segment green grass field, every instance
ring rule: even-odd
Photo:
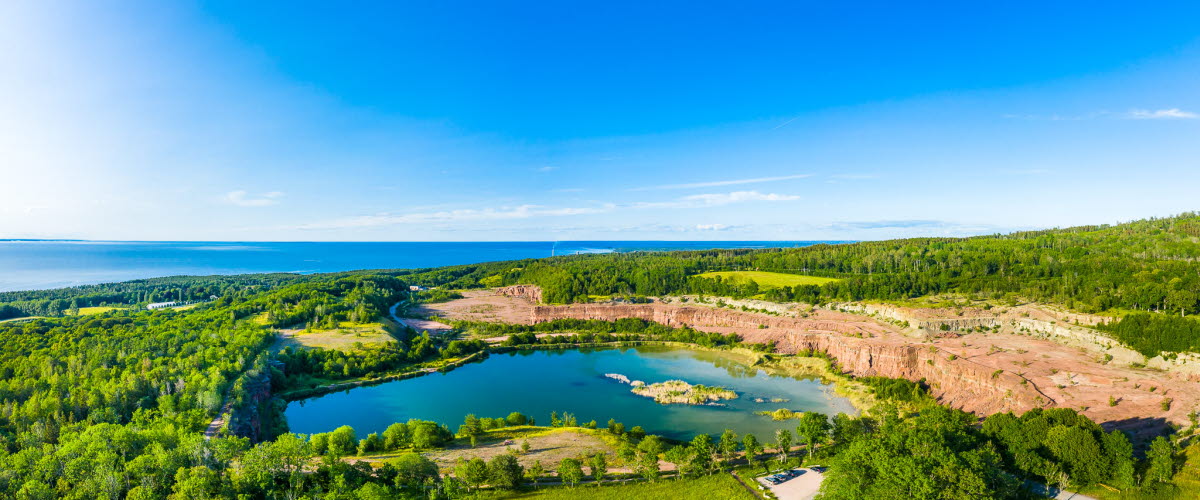
[[[387,332],[382,322],[361,323],[342,321],[336,329],[308,330],[301,330],[290,336],[282,338],[277,344],[277,348],[290,347],[314,347],[327,349],[350,350],[355,349],[355,343],[361,343],[365,345],[376,345],[395,342],[395,338]]]
[[[617,500],[651,498],[692,499],[755,499],[759,498],[748,491],[729,474],[724,473],[693,479],[663,479],[653,483],[640,482],[596,487],[592,484],[573,487],[549,487],[510,497],[513,498],[557,500],[593,499],[600,500]]]
[[[83,307],[79,308],[79,315],[90,315],[103,313],[123,308],[104,306],[96,306],[92,307]]]
[[[830,278],[770,272],[760,271],[721,271],[704,273],[697,276],[708,278],[719,277],[726,280],[731,279],[738,281],[752,281],[758,284],[760,288],[776,288],[786,286],[809,285],[822,285],[840,280],[834,278]]]

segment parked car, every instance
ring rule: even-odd
[[[811,466],[810,469],[818,473],[824,473],[827,469],[827,467],[823,466]]]

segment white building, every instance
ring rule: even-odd
[[[151,303],[146,306],[148,310],[153,310],[157,309],[173,307],[180,304],[179,302],[175,301],[170,301],[172,302],[167,302]]]

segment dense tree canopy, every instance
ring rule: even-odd
[[[1200,215],[1191,213],[1169,218],[1145,220],[1114,226],[1089,226],[967,238],[925,238],[773,249],[593,254],[473,265],[410,273],[405,279],[428,285],[465,288],[530,283],[543,287],[543,300],[553,303],[585,302],[594,296],[623,296],[631,298],[677,294],[697,294],[811,303],[865,300],[899,300],[953,292],[986,299],[1046,301],[1086,312],[1125,310],[1180,315],[1200,314]],[[1141,322],[1118,331],[1122,340],[1149,354],[1159,350],[1195,350],[1200,342],[1195,320],[1187,317],[1186,322],[1162,323],[1169,331],[1161,340],[1137,341],[1150,335]],[[699,277],[705,271],[756,270],[840,278],[827,284],[762,289],[752,281]]]

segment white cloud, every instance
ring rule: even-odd
[[[721,231],[725,230],[730,229],[730,226],[725,224],[697,224],[695,227],[696,230],[703,231]]]
[[[318,230],[377,227],[404,224],[420,224],[454,222],[467,222],[520,219],[536,217],[552,217],[595,214],[611,211],[616,206],[609,204],[596,207],[579,207],[551,208],[535,205],[524,205],[513,207],[478,209],[462,209],[420,213],[398,214],[384,214],[349,217],[326,222],[301,225],[297,229]]]
[[[1154,110],[1136,109],[1126,112],[1099,111],[1081,115],[1028,115],[1006,114],[1003,118],[1015,119],[1061,121],[1072,121],[1098,119],[1102,118],[1135,119],[1139,120],[1148,119],[1193,119],[1200,118],[1200,114],[1176,108]]]
[[[781,181],[805,178],[811,177],[811,174],[798,174],[784,176],[753,178],[704,182],[642,187],[630,189],[630,191],[658,190],[659,189],[687,189],[733,185]]]
[[[760,193],[756,191],[736,191],[736,192],[717,194],[702,194],[686,196],[683,200],[694,201],[698,201],[708,206],[724,205],[734,203],[753,201],[792,201],[800,199],[800,196],[790,195],[784,195],[773,193]]]
[[[257,198],[248,198],[248,193],[243,190],[236,190],[227,193],[224,199],[228,203],[238,206],[245,207],[260,207],[278,204],[280,199],[284,196],[284,193],[277,191],[268,192],[263,194]]]
[[[672,201],[654,202],[644,202],[634,203],[631,207],[638,208],[697,208],[712,207],[747,202],[771,202],[800,200],[800,196],[771,193],[761,193],[757,191],[738,191],[727,193],[717,193],[690,195]]]
[[[545,173],[546,172],[550,172],[558,169],[556,168],[558,167],[550,166],[543,166],[539,168],[538,167],[537,171]]]
[[[800,200],[799,196],[751,191],[738,191],[734,192],[690,195],[669,201],[657,202],[638,202],[627,204],[605,203],[589,207],[564,207],[556,208],[530,204],[511,207],[476,209],[462,209],[402,214],[383,214],[356,216],[295,226],[294,229],[323,230],[379,227],[406,224],[468,223],[472,222],[522,219],[540,217],[558,217],[607,213],[623,209],[680,209],[714,207],[747,202],[775,202]],[[708,230],[716,229],[711,224]]]
[[[1169,108],[1171,109],[1149,110],[1132,110],[1125,116],[1130,119],[1191,119],[1200,118],[1196,113],[1182,110],[1178,108]]]

